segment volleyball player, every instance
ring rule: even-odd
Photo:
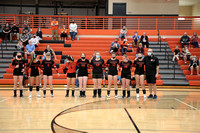
[[[117,84],[118,74],[117,65],[119,64],[119,60],[117,59],[116,58],[116,54],[114,53],[111,54],[112,58],[108,59],[106,64],[107,64],[109,68],[108,75],[108,84],[107,97],[110,97],[110,92],[112,81],[113,79],[114,81],[115,95],[116,99],[118,96],[117,97],[118,92],[118,88]]]
[[[101,98],[101,86],[103,74],[103,70],[102,70],[104,66],[104,61],[101,57],[99,52],[96,52],[96,57],[91,60],[91,64],[93,67],[93,77],[94,87],[93,94],[93,98],[95,98],[97,93],[97,88],[98,90],[98,97]]]
[[[134,66],[136,67],[135,72],[136,87],[136,97],[139,98],[139,85],[141,84],[142,89],[143,91],[143,95],[145,99],[146,97],[146,93],[144,81],[144,59],[142,58],[143,54],[142,53],[138,53],[138,58],[136,58],[134,62]]]
[[[41,69],[42,67],[41,73],[43,70],[43,98],[47,97],[46,96],[46,92],[47,80],[48,77],[49,81],[49,85],[51,94],[51,97],[55,96],[53,94],[53,87],[52,82],[53,78],[52,73],[52,68],[53,68],[57,71],[57,68],[56,67],[54,62],[51,58],[51,54],[48,52],[47,51],[45,60],[42,61]],[[59,76],[59,73],[57,72],[58,73]]]
[[[77,63],[75,62],[74,61],[73,57],[71,56],[67,56],[67,61],[65,65],[61,68],[58,69],[66,69],[64,68],[68,67],[67,74],[67,84],[66,97],[69,97],[69,94],[70,82],[72,82],[72,97],[74,97],[75,86],[76,72],[76,67]]]
[[[85,91],[86,91],[87,82],[88,78],[88,69],[89,61],[90,60],[86,59],[86,57],[85,53],[82,53],[81,56],[81,58],[77,60],[77,64],[79,68],[78,75],[79,84],[80,92],[80,97],[86,97]]]
[[[39,86],[40,80],[39,73],[39,69],[41,65],[40,66],[40,61],[38,60],[38,56],[36,54],[32,54],[31,57],[30,63],[28,65],[27,70],[27,72],[30,67],[31,69],[30,81],[29,92],[29,98],[33,97],[32,96],[32,91],[34,83],[34,81],[36,81],[36,85],[37,97],[41,97],[39,93]]]
[[[131,74],[131,70],[132,62],[128,59],[127,55],[123,55],[123,61],[120,62],[120,64],[122,71],[121,69],[121,74],[122,84],[123,94],[122,98],[125,98],[126,96],[126,89],[127,91],[127,98],[131,97],[130,96],[130,86]]]
[[[19,85],[20,93],[20,97],[23,97],[22,83],[23,77],[23,73],[24,73],[26,68],[26,64],[24,59],[22,59],[22,53],[18,52],[17,51],[15,59],[12,61],[12,66],[14,70],[13,71],[14,87],[14,97],[17,97],[17,81],[19,78]]]

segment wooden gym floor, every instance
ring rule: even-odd
[[[75,130],[83,132],[94,133],[140,133],[189,133],[200,132],[200,88],[168,87],[158,87],[158,99],[156,100],[143,99],[142,95],[142,91],[140,91],[140,99],[135,99],[135,90],[131,91],[131,98],[127,99],[113,98],[115,92],[111,91],[111,98],[107,99],[106,97],[106,89],[103,90],[103,98],[92,98],[92,89],[88,87],[87,98],[78,98],[79,92],[77,89],[75,98],[69,97],[65,98],[65,92],[61,86],[54,87],[55,89],[53,98],[49,97],[51,92],[47,91],[47,98],[36,98],[34,89],[32,98],[28,98],[28,91],[24,91],[24,98],[13,98],[13,92],[10,86],[0,86],[0,133],[51,133],[51,122],[59,112],[65,111],[55,119],[56,123],[69,129],[61,128],[53,124],[56,133],[76,133]],[[121,95],[121,91],[119,91],[119,95]],[[147,90],[147,95],[149,94]]]

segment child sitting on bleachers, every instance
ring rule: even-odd
[[[199,75],[199,61],[196,56],[192,56],[190,62],[189,68],[187,68],[191,71],[191,75],[193,75],[193,71],[196,70],[197,70],[197,75]]]

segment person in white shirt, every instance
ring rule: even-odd
[[[77,33],[77,25],[74,21],[73,19],[70,25],[69,24],[70,33],[72,41],[74,40]]]
[[[39,42],[39,38],[35,35],[33,35],[31,39],[30,38],[30,42],[35,46],[35,51],[37,51]]]
[[[126,27],[127,26],[123,26],[121,30],[120,31],[119,40],[120,42],[122,38],[127,39],[127,31],[128,31]]]

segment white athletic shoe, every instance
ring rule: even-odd
[[[42,96],[40,95],[38,91],[36,96],[38,97],[38,98]]]
[[[32,92],[29,92],[29,98],[32,98]]]
[[[115,98],[118,98],[118,95],[115,95]]]
[[[43,95],[43,98],[46,98],[46,95]]]
[[[107,95],[107,98],[110,98],[110,95]]]
[[[137,92],[136,97],[139,98],[139,93],[138,94]]]
[[[51,93],[51,97],[54,97],[53,93],[52,95]]]
[[[30,86],[29,82],[28,85],[29,86]]]

